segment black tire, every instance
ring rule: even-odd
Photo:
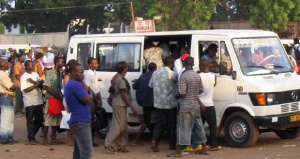
[[[224,132],[225,134],[225,138],[229,145],[233,147],[240,147],[244,148],[245,147],[249,147],[253,145],[257,142],[259,131],[258,127],[255,123],[253,119],[246,113],[242,112],[236,112],[230,115],[229,115],[225,122],[225,128]]]
[[[294,139],[300,136],[300,127],[293,127],[295,128],[291,128],[284,130],[278,130],[274,131],[278,137],[280,137],[282,139]]]

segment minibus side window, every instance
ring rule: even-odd
[[[224,63],[226,64],[227,72],[224,74],[229,75],[233,74],[232,73],[232,63],[227,47],[225,42],[223,41],[221,41],[220,44],[220,57],[221,63],[219,64],[224,64]]]
[[[140,70],[140,60],[141,48],[141,44],[131,43],[120,43],[118,44],[97,44],[96,47],[96,58],[98,59],[99,63],[99,69],[97,70],[108,71],[115,71],[115,66],[118,62],[123,61],[124,61],[128,64],[129,68],[129,70],[127,71],[136,72]]]
[[[87,63],[88,58],[91,57],[91,43],[79,43],[77,47],[77,59],[78,63],[79,63],[83,66],[84,70],[88,70],[89,68],[89,67]]]
[[[219,63],[220,61],[219,56],[220,58],[219,49],[219,45],[218,41],[200,41],[198,42],[199,56],[200,54],[199,64],[201,63],[201,59],[205,59],[209,61],[210,63],[210,72],[218,73]],[[212,57],[209,51],[208,52],[210,44],[211,45],[217,45],[218,47],[218,49],[215,57]]]

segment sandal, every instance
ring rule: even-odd
[[[114,148],[110,146],[105,146],[104,149],[105,153],[114,154],[118,153],[116,152],[118,151]]]
[[[151,147],[152,152],[159,152],[159,150],[157,146],[154,145],[152,146]]]
[[[118,152],[121,152],[126,153],[131,152],[129,150],[124,147],[119,149],[118,148]]]
[[[173,153],[172,153],[166,156],[167,157],[183,157],[182,154],[179,154],[175,152]]]

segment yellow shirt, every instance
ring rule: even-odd
[[[13,78],[14,82],[14,83],[16,87],[20,87],[20,80],[16,78],[16,75],[19,75],[20,78],[24,72],[25,72],[21,63],[19,62],[17,62],[14,67],[14,80]]]

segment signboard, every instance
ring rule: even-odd
[[[153,20],[137,20],[139,21],[135,21],[134,28],[135,26],[135,32],[138,33],[153,32],[155,32],[155,28]]]

